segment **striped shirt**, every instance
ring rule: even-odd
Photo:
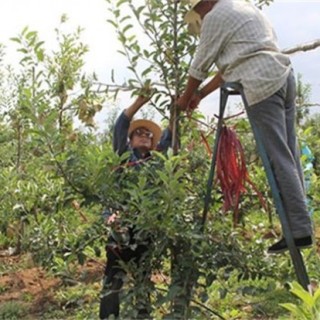
[[[280,52],[277,43],[277,38],[271,25],[264,15],[253,5],[248,2],[239,0],[219,0],[210,12],[208,12],[204,18],[202,23],[200,40],[194,60],[189,70],[190,76],[199,80],[205,80],[211,68],[215,63],[225,82],[240,82],[243,86],[246,97],[250,106],[269,97],[280,89],[285,83],[288,75],[292,67],[288,56]]]

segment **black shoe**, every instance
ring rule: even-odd
[[[283,238],[268,248],[268,253],[273,254],[281,253],[286,251],[288,248],[285,238]],[[298,249],[302,249],[311,247],[312,245],[312,238],[311,236],[307,236],[307,237],[296,239],[294,239],[295,244]]]

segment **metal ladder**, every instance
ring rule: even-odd
[[[294,266],[298,281],[305,290],[311,292],[310,283],[306,269],[300,250],[296,247],[288,221],[287,215],[284,209],[278,186],[273,173],[270,162],[260,136],[259,128],[251,121],[249,116],[249,120],[255,138],[257,147],[264,167],[271,190],[275,206],[279,216],[283,232],[291,257]],[[213,150],[209,175],[207,183],[207,189],[202,219],[202,227],[204,227],[209,207],[211,196],[211,192],[213,185],[213,181],[217,156],[218,144],[222,128],[225,109],[229,95],[240,95],[247,111],[248,105],[241,83],[230,82],[223,85],[220,90],[220,101],[219,118],[217,126],[216,135]]]

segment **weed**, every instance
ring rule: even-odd
[[[3,285],[2,285],[0,285],[0,294],[3,293],[9,289],[5,286]]]
[[[302,320],[320,320],[320,289],[319,287],[313,295],[312,295],[304,289],[301,285],[294,281],[291,286],[291,293],[300,299],[300,304],[287,303],[279,304],[283,307],[289,311],[292,315],[291,319]]]
[[[28,309],[26,305],[22,303],[13,301],[9,301],[0,305],[0,319],[6,320],[10,319],[11,320],[22,319],[27,315]]]

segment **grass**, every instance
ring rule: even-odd
[[[23,303],[15,301],[10,301],[8,302],[2,303],[0,306],[0,319],[3,320],[16,320],[25,319],[28,313],[28,307]]]

